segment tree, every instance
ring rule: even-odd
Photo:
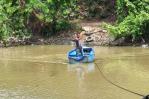
[[[147,34],[148,29],[147,28],[149,25],[149,5],[148,7],[149,1],[147,0],[117,0],[117,14],[118,18],[117,22],[115,26],[111,25],[105,25],[106,27],[109,31],[111,33],[117,38],[122,37],[130,37],[131,35],[132,41],[139,39],[143,39],[141,38],[145,36],[143,35],[149,35],[149,34]],[[147,41],[147,38],[146,39]]]
[[[30,19],[33,15],[34,16],[33,19],[37,19],[34,21],[39,21],[40,26],[43,26],[43,28],[41,27],[38,28],[41,28],[39,32],[44,32],[42,33],[46,36],[49,36],[50,34],[54,34],[58,31],[68,28],[70,28],[69,25],[68,26],[70,16],[75,12],[77,7],[76,5],[77,0],[1,0],[0,3],[0,27],[1,25],[0,32],[0,39],[5,39],[11,36],[21,37],[32,34],[30,33],[33,28],[30,28],[31,25],[35,25],[35,27],[38,27],[37,25],[32,22],[34,20]],[[29,24],[30,22],[31,24]],[[33,30],[32,32],[34,32]]]
[[[0,3],[0,28],[1,26],[0,31],[0,39],[6,39],[11,36],[15,36],[20,37],[27,35],[28,35],[28,32],[25,25],[26,23],[24,22],[27,22],[27,18],[28,12],[24,6],[23,8],[20,4],[20,1],[16,0],[1,0]]]
[[[33,11],[38,19],[43,21],[43,22],[48,24],[51,27],[48,27],[48,32],[47,30],[45,34],[47,35],[47,36],[51,34],[55,34],[56,32],[65,28],[68,28],[64,25],[68,26],[67,24],[69,21],[70,15],[76,11],[77,5],[76,7],[77,1],[78,0],[31,0],[30,3],[30,4],[34,10]]]

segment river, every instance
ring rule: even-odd
[[[108,80],[117,85],[124,88],[142,95],[146,95],[149,94],[149,50],[147,49],[136,47],[94,47],[95,53],[96,58],[95,63],[83,64],[77,64],[71,65],[67,63],[67,53],[73,46],[60,45],[54,46],[46,46],[28,46],[5,48],[1,48],[0,51],[0,99],[142,99],[142,97],[138,95],[132,93],[118,87],[108,82],[103,76],[104,75]],[[101,69],[102,73],[98,70],[96,63],[99,67]]]

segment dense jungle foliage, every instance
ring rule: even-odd
[[[33,35],[37,35],[48,36],[57,32],[58,31],[65,29],[70,28],[69,22],[69,18],[74,16],[77,9],[76,4],[77,4],[76,0],[0,0],[0,27],[1,25],[0,32],[0,39],[7,39],[7,37],[12,37],[10,36],[18,37],[22,37],[31,35],[33,32]]]
[[[125,36],[123,37],[131,36],[133,40],[139,38],[143,38],[145,41],[149,36],[148,32],[149,26],[149,1],[147,0],[0,0],[0,38],[2,40],[6,39],[9,37],[15,37],[20,38],[28,36],[34,36],[36,35],[43,36],[47,37],[56,33],[60,31],[71,29],[71,26],[70,21],[74,19],[83,19],[81,18],[90,19],[95,19],[93,18],[100,19],[107,18],[110,22],[109,18],[112,20],[117,20],[114,26],[112,25],[106,24],[105,26],[109,31],[112,34],[117,38],[121,37]]]
[[[100,19],[99,18],[101,19],[110,17],[113,18],[114,18],[115,10],[115,0],[79,0],[78,3],[78,4],[80,7],[79,11],[81,16],[83,16],[83,18],[91,19],[94,18]]]
[[[123,37],[130,38],[131,38],[132,42],[135,41],[139,41],[148,42],[149,40],[149,0],[116,0],[116,6],[117,20],[116,24],[114,26],[112,25],[105,24],[106,27],[109,31],[113,35],[117,38]]]

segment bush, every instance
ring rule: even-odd
[[[0,28],[1,26],[0,31],[0,39],[6,39],[11,36],[22,37],[28,35],[29,35],[25,25],[26,19],[27,15],[26,17],[27,12],[26,12],[25,8],[23,8],[20,6],[18,1],[14,2],[7,0],[1,0],[0,3]]]
[[[40,34],[44,34],[44,36],[48,36],[52,34],[54,34],[59,31],[62,30],[70,28],[69,21],[70,16],[76,16],[71,13],[74,13],[77,9],[77,5],[76,7],[77,0],[0,0],[0,27],[1,25],[0,32],[0,39],[6,39],[11,36],[20,37],[26,36],[27,35],[31,35],[30,29],[32,32],[43,32]],[[32,31],[34,30],[36,30],[36,31]]]
[[[45,35],[50,35],[54,34],[59,31],[61,30],[68,29],[70,27],[69,24],[69,19],[71,15],[72,17],[72,13],[74,13],[77,9],[77,5],[76,7],[77,1],[78,0],[42,0],[44,1],[40,0],[41,1],[37,0],[32,0],[34,1],[30,1],[30,4],[33,9],[35,9],[34,12],[37,18],[43,22],[44,23],[49,24],[50,27],[46,28],[47,32],[46,31]]]
[[[80,12],[82,17],[90,19],[91,18],[104,18],[111,17],[115,10],[114,7],[115,1],[113,0],[79,0]]]
[[[146,0],[141,0],[143,1],[137,0],[117,0],[117,22],[114,26],[112,25],[106,24],[105,26],[111,34],[115,36],[115,38],[131,36],[133,40],[143,37],[144,33],[146,33],[148,29],[147,29],[145,24],[148,24],[149,18],[149,9],[148,4],[149,2]]]

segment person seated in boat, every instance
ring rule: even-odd
[[[80,33],[76,33],[73,37],[73,41],[75,42],[76,48],[76,50],[77,48],[82,55],[82,44],[80,42],[83,38],[83,33],[82,32]]]

